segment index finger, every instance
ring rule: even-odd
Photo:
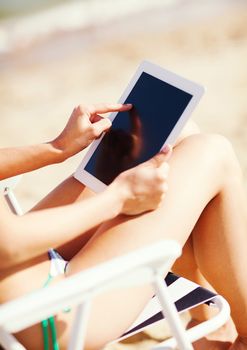
[[[91,115],[92,114],[105,113],[114,112],[127,111],[131,109],[132,108],[132,104],[123,104],[117,103],[119,104],[98,104],[89,106],[88,109]]]

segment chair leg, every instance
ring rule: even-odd
[[[162,311],[171,329],[173,335],[176,340],[175,346],[177,343],[178,349],[185,350],[194,350],[187,336],[187,333],[183,326],[175,305],[172,301],[169,294],[168,289],[162,276],[157,275],[154,281],[154,285],[156,294],[162,307]],[[162,347],[162,349],[169,349],[169,347]]]
[[[26,349],[15,337],[4,330],[5,329],[0,328],[0,347],[1,345],[7,350],[26,350]]]
[[[7,202],[10,208],[13,213],[20,216],[23,215],[23,211],[17,200],[13,191],[9,188],[5,188],[4,195]]]
[[[84,348],[85,339],[87,327],[87,323],[91,304],[91,300],[87,300],[82,303],[82,304],[78,305],[74,319],[70,337],[68,348],[68,350],[83,350]]]
[[[225,299],[222,296],[218,295],[212,299],[213,305],[219,309],[219,313],[209,320],[205,321],[198,325],[193,327],[186,331],[186,337],[191,343],[218,329],[228,321],[230,317],[230,309],[229,305]],[[177,344],[176,339],[171,338],[157,345],[152,348],[154,350],[159,350],[176,349]],[[186,348],[180,348],[183,349],[188,349]]]

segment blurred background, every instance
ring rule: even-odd
[[[247,189],[247,98],[246,94],[247,80],[247,0],[86,0],[82,1],[40,0],[0,0],[0,147],[29,144],[48,141],[56,137],[63,127],[74,106],[80,103],[116,102],[142,59],[148,59],[187,78],[198,82],[207,88],[207,93],[193,114],[194,119],[203,131],[222,134],[228,137],[234,146],[244,172],[246,191]],[[62,164],[56,165],[25,175],[17,191],[25,209],[29,208],[57,184],[74,171],[82,157],[82,153]],[[157,332],[126,345],[120,344],[118,348],[136,349],[140,343],[141,350],[145,348],[144,341],[149,342],[160,336]]]

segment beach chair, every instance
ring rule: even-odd
[[[191,343],[214,331],[227,322],[230,316],[230,309],[228,304],[222,296],[213,293],[184,278],[169,273],[164,281],[163,276],[171,264],[181,253],[181,248],[176,241],[166,240],[148,246],[81,272],[60,282],[55,285],[6,303],[0,306],[0,343],[5,350],[21,350],[25,349],[12,334],[17,332],[50,317],[67,308],[72,307],[76,309],[68,350],[82,350],[85,339],[88,318],[93,297],[104,291],[116,288],[123,288],[136,285],[140,285],[148,282],[152,284],[156,294],[148,303],[143,311],[129,329],[119,338],[114,340],[114,342],[120,341],[141,331],[165,318],[169,324],[173,337],[152,347],[157,350],[174,349],[188,350],[193,349]],[[217,307],[219,311],[216,316],[188,330],[184,329],[178,313],[204,303],[210,306]],[[15,197],[11,186],[16,184],[15,178],[8,181],[0,183],[6,199],[13,211],[21,215],[21,209]]]

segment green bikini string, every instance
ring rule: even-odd
[[[44,345],[44,350],[49,350],[49,325],[50,325],[53,350],[59,350],[59,345],[57,339],[57,334],[55,320],[53,316],[52,316],[47,319],[42,321],[41,323],[43,335]],[[49,273],[46,281],[43,286],[43,288],[47,287],[53,279],[53,278]]]

